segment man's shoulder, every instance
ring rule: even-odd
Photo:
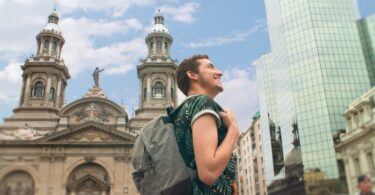
[[[188,105],[196,107],[210,107],[215,108],[215,109],[219,107],[219,106],[212,98],[207,95],[196,95],[192,97],[189,97],[186,102]]]
[[[219,113],[221,110],[219,109],[220,107],[212,98],[206,95],[195,95],[187,97],[184,101],[180,107],[181,108],[178,108],[176,113],[178,117],[176,117],[181,119],[179,120],[186,120],[190,121],[195,115],[200,114],[205,111],[210,111],[210,110],[215,113]]]

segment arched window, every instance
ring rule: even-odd
[[[44,49],[47,50],[48,50],[49,46],[49,40],[45,40],[44,43]]]
[[[162,45],[161,41],[157,41],[157,45],[155,46],[157,46],[156,50],[159,51],[163,50],[162,49]]]
[[[0,182],[0,194],[8,195],[13,194],[17,194],[34,195],[35,188],[35,184],[33,179],[31,175],[24,171],[18,170],[7,174]]]
[[[33,96],[36,97],[42,97],[44,92],[44,86],[42,81],[37,81],[34,86],[33,92]]]
[[[49,100],[54,100],[55,98],[55,90],[52,86],[52,88],[50,88],[49,96]]]
[[[164,86],[162,82],[158,81],[154,84],[153,91],[153,97],[156,98],[160,98],[164,97]]]
[[[111,190],[111,182],[107,170],[100,165],[93,163],[87,163],[79,166],[74,169],[70,174],[68,178],[66,189],[66,194],[89,195],[87,194],[93,195],[97,195],[102,194],[109,195]]]
[[[55,40],[52,45],[52,54],[56,54],[57,48],[57,43]]]

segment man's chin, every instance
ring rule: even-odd
[[[225,89],[221,86],[218,86],[217,88],[219,92],[223,92],[224,90]]]

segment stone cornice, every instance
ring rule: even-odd
[[[46,73],[49,71],[59,75],[62,70],[64,76],[61,78],[64,78],[64,80],[70,79],[71,77],[69,73],[69,71],[67,67],[64,63],[65,62],[57,60],[53,61],[30,61],[30,59],[28,59],[25,63],[25,64],[21,66],[21,67],[24,72],[24,74],[28,74],[31,70],[31,68],[33,73],[41,72],[42,73]]]
[[[115,146],[124,147],[131,147],[135,144],[134,143],[133,141],[126,141],[106,142],[58,142],[60,143],[54,142],[38,142],[34,140],[34,141],[11,140],[8,140],[4,141],[0,141],[0,148],[5,147],[5,148],[14,147],[75,147],[90,146],[90,148],[101,147],[99,148],[107,147],[111,147],[111,148]]]
[[[368,128],[362,130],[357,133],[356,133],[345,139],[336,146],[336,150],[340,151],[344,150],[348,147],[351,147],[353,143],[357,141],[365,138],[369,136],[373,130],[374,129]],[[345,136],[345,135],[346,134],[342,135]],[[373,136],[375,136],[374,134]]]
[[[122,138],[125,139],[133,141],[135,140],[135,137],[127,133],[119,131],[115,129],[115,126],[111,125],[105,125],[98,123],[90,121],[91,122],[86,122],[82,124],[75,126],[74,126],[69,129],[61,130],[53,133],[41,139],[40,140],[40,141],[45,142],[51,140],[76,132],[84,130],[88,128],[94,128],[100,131],[106,132],[111,134]]]

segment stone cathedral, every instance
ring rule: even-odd
[[[139,106],[133,118],[129,118],[124,108],[106,97],[100,86],[99,75],[102,70],[96,68],[93,74],[95,84],[86,92],[82,92],[83,97],[68,104],[64,105],[64,97],[70,76],[69,71],[61,56],[65,40],[58,25],[59,17],[55,11],[49,15],[47,24],[36,37],[37,42],[36,55],[27,59],[21,67],[23,71],[22,75],[23,81],[18,107],[13,110],[14,114],[9,118],[4,119],[4,123],[0,127],[0,195],[126,195],[138,194],[132,179],[131,152],[137,133],[143,125],[158,115],[166,114],[166,107],[171,106],[175,107],[177,103],[177,93],[175,73],[177,67],[176,62],[170,58],[170,49],[173,40],[168,30],[164,25],[164,17],[159,13],[155,15],[153,26],[145,39],[148,49],[148,56],[136,67],[139,80]]]

